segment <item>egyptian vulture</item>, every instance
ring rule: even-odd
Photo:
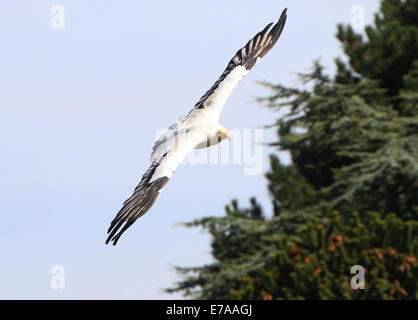
[[[268,24],[262,31],[257,34],[242,48],[235,54],[220,77],[214,84],[202,97],[184,119],[173,125],[155,142],[150,159],[151,165],[145,173],[131,196],[124,202],[122,207],[113,220],[107,232],[108,236],[106,244],[113,240],[113,246],[117,243],[122,234],[140,217],[148,211],[161,191],[185,156],[195,148],[206,148],[216,144],[229,137],[228,132],[219,122],[219,117],[225,103],[233,90],[249,71],[275,44],[279,38],[284,28],[287,16],[287,8],[282,13],[277,23],[270,29],[273,23]]]

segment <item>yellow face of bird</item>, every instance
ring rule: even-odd
[[[225,139],[230,139],[230,137],[227,130],[224,128],[222,128],[217,131],[218,142],[220,142]]]

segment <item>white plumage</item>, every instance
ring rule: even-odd
[[[106,243],[110,241],[115,245],[124,231],[128,228],[151,207],[160,192],[186,155],[195,148],[205,148],[216,144],[229,137],[226,129],[218,122],[222,109],[233,90],[255,64],[272,48],[279,38],[283,30],[287,16],[285,8],[277,24],[270,29],[272,23],[268,25],[235,54],[220,77],[198,102],[185,118],[168,128],[166,132],[155,142],[150,159],[152,164],[145,173],[131,196],[125,202],[108,229],[108,236]]]

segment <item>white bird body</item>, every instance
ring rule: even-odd
[[[165,132],[155,143],[150,157],[151,167],[146,171],[131,197],[126,200],[108,230],[109,235],[106,242],[113,241],[114,246],[124,231],[132,225],[135,221],[149,210],[160,192],[187,154],[194,149],[206,148],[214,145],[229,137],[227,131],[219,122],[221,112],[227,100],[234,89],[256,63],[272,48],[279,38],[283,30],[287,17],[285,9],[276,25],[270,30],[272,23],[268,25],[235,54],[220,77],[210,89],[206,92],[187,116],[168,128]]]
[[[181,122],[172,126],[157,140],[151,155],[151,161],[157,161],[165,165],[160,165],[155,171],[150,180],[152,182],[159,178],[164,176],[170,178],[178,166],[187,154],[194,149],[206,148],[219,143],[222,139],[218,139],[218,132],[224,129],[219,123],[218,119],[214,118],[210,112],[208,116],[202,114],[210,111],[202,109],[187,117]]]

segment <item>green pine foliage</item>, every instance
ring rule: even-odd
[[[417,26],[418,16],[417,8],[418,4],[418,0],[386,0],[382,2],[380,11],[375,17],[375,21],[374,26],[368,26],[366,29],[367,39],[364,39],[359,35],[354,32],[350,26],[339,26],[337,36],[343,46],[345,52],[349,58],[351,68],[364,78],[375,79],[379,80],[382,87],[387,89],[390,95],[394,96],[398,94],[401,89],[405,87],[405,75],[410,71],[413,64],[417,59],[418,55],[418,30]]]
[[[235,200],[226,209],[226,216],[200,219],[185,225],[203,227],[212,237],[213,263],[197,268],[177,268],[183,278],[169,292],[181,292],[186,296],[205,299],[418,299],[418,14],[418,0],[383,0],[373,26],[367,26],[365,38],[355,33],[350,26],[338,26],[337,38],[342,44],[348,59],[336,59],[337,73],[333,76],[327,75],[319,62],[315,62],[311,73],[298,75],[302,84],[295,89],[269,83],[262,83],[272,94],[258,100],[275,111],[285,111],[286,115],[276,121],[278,140],[271,146],[291,153],[292,165],[282,165],[275,154],[270,157],[271,169],[266,176],[274,212],[267,218],[257,200],[251,199],[249,208],[240,208]],[[365,267],[365,290],[350,287],[351,268],[354,264]]]
[[[320,65],[316,63],[313,72],[302,76],[303,80],[308,81],[314,87],[311,91],[285,88],[275,85],[263,84],[275,92],[273,97],[259,99],[268,102],[272,109],[290,108],[286,117],[279,119],[277,123],[280,140],[276,143],[280,148],[291,152],[294,167],[291,171],[297,171],[307,180],[303,188],[316,190],[317,203],[329,209],[366,210],[376,210],[383,213],[394,212],[405,218],[418,219],[418,114],[417,101],[413,98],[418,91],[402,91],[405,98],[398,96],[395,103],[385,89],[380,88],[377,81],[366,79],[354,84],[341,84],[325,76]],[[282,182],[286,180],[280,172],[278,177],[271,181],[270,189],[289,187]],[[402,110],[396,110],[396,103],[403,106]],[[273,175],[278,174],[273,163]],[[407,110],[406,115],[402,114],[403,110]],[[302,203],[301,209],[307,207]]]
[[[402,221],[396,214],[390,214],[383,218],[378,212],[344,213],[333,211],[320,217],[316,217],[303,224],[291,235],[276,232],[281,222],[278,218],[267,220],[259,216],[259,206],[253,202],[250,209],[240,209],[235,202],[227,208],[226,217],[206,218],[187,224],[190,226],[200,226],[209,231],[212,237],[212,250],[215,260],[212,264],[195,268],[177,268],[177,272],[188,277],[168,292],[181,291],[191,297],[204,299],[418,299],[418,265],[416,257],[418,256],[418,221]],[[365,290],[351,288],[351,267],[357,265],[362,265],[365,269]]]

